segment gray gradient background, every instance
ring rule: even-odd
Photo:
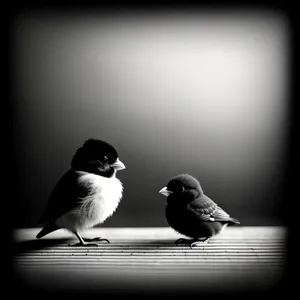
[[[35,226],[46,205],[49,194],[59,178],[69,167],[72,156],[85,139],[92,137],[106,140],[115,146],[127,170],[117,173],[124,186],[123,199],[116,213],[102,226],[167,226],[164,214],[166,199],[157,192],[177,173],[190,173],[199,179],[206,194],[245,225],[276,225],[282,222],[281,205],[283,200],[288,119],[288,24],[280,14],[266,11],[228,12],[221,11],[149,14],[138,12],[119,15],[89,11],[70,13],[39,11],[29,11],[15,18],[12,24],[13,84],[13,101],[15,184],[16,227]]]

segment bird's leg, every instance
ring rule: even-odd
[[[68,245],[71,246],[93,246],[97,247],[99,245],[95,243],[89,243],[85,242],[83,238],[82,238],[78,232],[74,232],[74,233],[77,237],[79,239],[79,243],[73,244]]]
[[[99,237],[94,237],[96,238],[84,238],[82,239],[86,242],[101,241],[107,241],[105,242],[110,243],[108,239],[103,238]]]

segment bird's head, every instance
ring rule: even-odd
[[[163,187],[159,192],[161,194],[167,197],[168,197],[168,201],[174,199],[186,200],[187,201],[192,200],[196,197],[200,196],[203,192],[203,191],[198,180],[192,176],[188,174],[181,174],[174,177],[168,182],[167,186]]]
[[[72,169],[79,171],[83,171],[87,172],[92,173],[106,177],[112,177],[119,170],[125,169],[125,165],[119,160],[118,154],[116,150],[113,146],[108,143],[101,140],[93,139],[89,139],[84,142],[83,146],[78,149],[73,157],[71,164]]]

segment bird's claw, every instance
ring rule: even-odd
[[[193,242],[189,245],[191,249],[196,246],[200,246],[204,244],[207,244],[209,240],[209,238],[207,238],[203,240],[197,240]]]
[[[89,239],[91,238],[84,238],[82,239],[86,242],[88,242],[99,241],[97,242],[106,241],[108,243],[110,243],[108,239],[105,239],[100,237],[97,237],[93,238]]]
[[[177,240],[176,240],[174,244],[176,245],[181,243],[188,244],[191,249],[196,246],[198,246],[208,243],[209,238],[206,238],[202,240],[196,239],[189,239],[181,238]]]
[[[76,243],[74,244],[69,244],[69,246],[74,247],[98,247],[98,244],[94,243]]]

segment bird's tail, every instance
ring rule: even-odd
[[[37,234],[36,238],[38,238],[38,239],[54,231],[59,229],[55,224],[51,223],[47,223],[41,231]]]
[[[238,224],[240,224],[240,221],[239,220],[234,218],[230,218],[230,222],[229,225]]]

